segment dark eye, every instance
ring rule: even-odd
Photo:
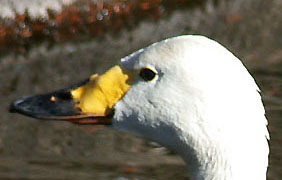
[[[157,73],[152,70],[148,68],[144,68],[142,69],[141,69],[139,74],[141,78],[145,80],[146,81],[150,81],[154,79],[156,75],[156,74]]]

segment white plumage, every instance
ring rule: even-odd
[[[138,51],[122,59],[120,66],[115,66],[100,76],[96,75],[91,76],[88,81],[74,87],[61,90],[43,95],[24,97],[11,103],[11,111],[20,113],[37,118],[63,120],[83,124],[111,124],[114,128],[134,134],[157,142],[178,153],[187,163],[194,180],[266,180],[269,149],[267,140],[269,136],[267,128],[267,121],[259,90],[255,82],[239,59],[218,43],[202,36],[180,36],[159,42]],[[88,117],[85,121],[82,117]]]
[[[113,127],[157,142],[177,152],[187,163],[194,180],[266,180],[269,149],[267,140],[269,136],[267,128],[267,122],[259,90],[254,80],[240,61],[230,52],[218,43],[203,36],[180,36],[159,42],[138,51],[122,59],[121,64],[126,70],[139,69],[147,66],[157,72],[157,77],[150,82],[146,82],[140,78],[136,80],[124,97],[115,105],[115,112],[113,122]]]

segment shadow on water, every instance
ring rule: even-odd
[[[50,160],[46,159],[21,160],[17,159],[11,159],[1,160],[6,163],[1,163],[0,167],[0,171],[1,179],[28,179],[32,180],[39,179],[48,179],[52,180],[63,179],[96,179],[94,180],[113,179],[117,180],[138,179],[143,180],[147,179],[151,180],[156,179],[171,179],[175,178],[181,180],[187,179],[187,175],[185,173],[186,168],[182,165],[168,164],[159,164],[159,168],[152,166],[148,165],[130,165],[122,163],[105,162],[101,163],[76,159],[77,160],[63,159],[55,159]]]
[[[133,1],[136,3],[145,2],[138,10],[131,9],[120,11],[124,14],[117,13],[110,19],[102,21],[95,21],[98,25],[90,23],[92,17],[97,18],[97,14],[107,8],[114,8],[113,4],[92,5],[84,11],[79,10],[83,5],[72,4],[68,6],[60,13],[49,12],[51,19],[40,21],[31,19],[26,13],[12,20],[1,21],[0,31],[1,51],[7,55],[0,54],[0,108],[1,112],[0,123],[0,179],[76,179],[127,180],[189,179],[183,161],[176,155],[167,153],[162,149],[152,147],[149,142],[135,137],[106,128],[80,127],[65,123],[36,121],[29,118],[17,115],[9,114],[7,110],[10,102],[15,99],[24,95],[46,92],[65,87],[84,79],[94,72],[102,72],[123,57],[131,52],[162,39],[183,34],[201,34],[206,35],[222,43],[243,60],[261,88],[269,122],[271,155],[268,176],[268,180],[280,180],[282,176],[282,118],[282,47],[281,37],[282,22],[281,1],[248,0],[226,0],[208,1],[193,5],[192,8],[173,6],[176,4],[161,5],[157,3],[164,3],[170,1]],[[49,26],[55,20],[60,18],[63,25],[59,27],[56,23],[50,35],[44,28],[53,28]],[[9,22],[13,30],[6,33],[3,23]],[[25,24],[13,32],[17,22]],[[163,8],[171,9],[169,13],[163,12]],[[88,13],[93,13],[88,19],[84,16]],[[172,2],[185,3],[185,1],[178,0]],[[32,32],[24,31],[26,26]],[[119,29],[118,35],[113,34]],[[82,26],[77,19],[82,20]],[[154,8],[147,11],[147,7]],[[72,31],[72,27],[79,28]],[[10,41],[3,40],[3,36]],[[121,1],[128,3],[132,1]]]

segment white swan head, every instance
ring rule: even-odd
[[[24,98],[14,102],[11,108],[17,111],[38,118],[69,119],[76,123],[93,123],[102,122],[111,123],[114,128],[134,134],[159,143],[180,154],[187,163],[195,180],[265,180],[268,161],[268,155],[269,151],[267,139],[269,135],[266,127],[267,121],[264,115],[264,109],[257,85],[241,62],[231,53],[218,43],[203,36],[193,36],[180,36],[162,41],[140,50],[122,59],[120,65],[113,68],[101,76],[96,75],[91,77],[89,81],[78,87],[74,87],[64,91],[74,103],[77,111],[67,111],[60,106],[71,107],[60,102],[61,96],[58,92],[49,94],[44,98],[40,96]],[[45,102],[46,98],[54,102],[54,106],[38,107],[38,102]],[[109,117],[107,121],[100,120],[105,116]],[[80,117],[92,117],[86,120]],[[49,108],[54,111],[45,110]]]

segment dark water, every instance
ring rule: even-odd
[[[251,1],[235,0],[236,1],[221,1],[215,6],[209,3],[204,7],[187,10],[176,10],[168,17],[155,22],[144,20],[130,30],[121,31],[118,37],[110,35],[85,42],[73,42],[46,47],[44,43],[34,47],[27,56],[16,56],[10,55],[3,57],[0,61],[0,111],[2,112],[0,120],[0,179],[79,179],[118,180],[189,179],[183,161],[177,156],[161,148],[152,147],[151,143],[108,128],[98,127],[81,127],[66,123],[37,121],[23,116],[8,113],[7,109],[11,101],[24,95],[47,92],[70,85],[84,79],[94,72],[100,73],[115,63],[122,57],[133,51],[157,41],[165,38],[182,34],[203,34],[219,41],[243,60],[261,88],[267,112],[271,137],[270,145],[271,151],[268,176],[268,180],[280,180],[282,176],[282,86],[282,41],[280,37],[282,28],[281,13],[282,1],[249,0]]]

